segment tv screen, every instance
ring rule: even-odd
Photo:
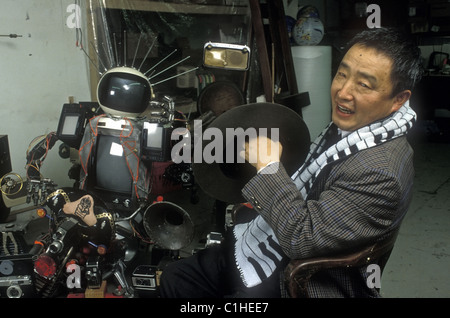
[[[122,112],[134,114],[139,114],[145,111],[151,98],[151,89],[147,80],[140,76],[124,72],[116,72],[106,73],[99,83],[98,90],[99,103],[104,106],[110,109]]]
[[[76,136],[77,134],[78,123],[80,116],[80,114],[66,114],[63,120],[63,122],[60,134],[66,136],[72,136],[70,135]]]
[[[144,123],[144,128],[147,132],[147,136],[146,141],[147,139],[146,147],[148,148],[157,149],[161,149],[163,145],[162,146],[163,132],[163,127],[153,123],[146,123],[148,122]]]
[[[95,171],[95,176],[96,182],[95,187],[100,189],[123,194],[132,194],[132,180],[128,166],[124,155],[122,146],[119,137],[107,135],[98,135],[97,140]]]

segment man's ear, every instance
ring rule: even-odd
[[[392,109],[393,112],[397,111],[411,96],[411,91],[409,90],[404,90],[396,95],[393,100],[393,104]]]

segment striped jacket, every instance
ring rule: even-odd
[[[414,175],[413,162],[413,151],[404,135],[374,147],[363,150],[327,166],[316,179],[306,198],[303,197],[282,165],[273,173],[259,174],[250,180],[243,190],[244,197],[249,201],[272,228],[284,253],[291,259],[299,259],[338,254],[376,242],[397,231],[412,199],[412,188]],[[380,292],[376,289],[368,287],[366,281],[368,274],[365,267],[353,269],[336,269],[323,272],[312,277],[308,287],[308,293],[314,297],[378,297]]]

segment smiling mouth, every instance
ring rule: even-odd
[[[339,111],[345,114],[354,114],[354,111],[352,111],[349,109],[342,106],[338,104],[337,107]]]

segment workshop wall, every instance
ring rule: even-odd
[[[73,5],[78,1],[68,0],[2,0],[0,15],[0,35],[16,34],[22,36],[15,38],[0,36],[0,134],[8,136],[13,171],[25,177],[26,151],[30,143],[35,137],[56,131],[63,103],[68,103],[69,96],[73,96],[76,101],[90,101],[88,66],[89,62],[82,50],[76,46],[77,30],[74,26],[74,16]],[[71,165],[68,159],[62,159],[58,154],[59,140],[50,152],[41,169],[43,176],[51,179],[60,186],[72,185],[73,180],[68,179],[67,173]],[[84,44],[87,50],[89,44]]]

